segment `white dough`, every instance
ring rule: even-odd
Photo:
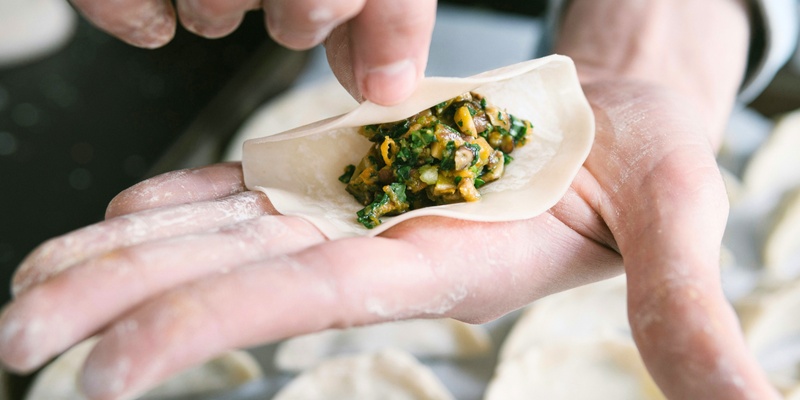
[[[339,357],[328,360],[301,374],[280,391],[272,400],[452,400],[452,396],[429,368],[420,363],[409,354],[398,350],[385,350],[378,353]]]
[[[743,181],[748,193],[759,195],[779,195],[789,189],[800,186],[800,111],[796,111],[782,117],[776,124],[771,134],[763,145],[757,151],[748,163],[744,172]]]
[[[484,400],[523,400],[536,399],[559,400],[604,400],[608,399],[621,400],[647,400],[664,398],[648,374],[635,347],[629,342],[618,340],[604,339],[606,340],[574,340],[532,347],[516,357],[501,362],[486,392]]]
[[[485,327],[468,324],[451,319],[420,319],[418,320],[402,321],[338,330],[327,330],[290,339],[280,344],[275,357],[275,364],[280,370],[299,371],[317,364],[328,358],[340,355],[378,351],[387,348],[397,348],[408,352],[418,358],[442,357],[457,358],[465,358],[484,355],[491,350],[491,341]]]
[[[526,352],[529,348],[556,341],[568,341],[588,339],[600,337],[630,338],[630,330],[627,318],[625,275],[583,286],[545,297],[530,305],[514,326],[501,347],[500,360],[508,360]]]
[[[766,371],[771,381],[778,387],[785,390],[792,387],[800,385],[800,319],[797,314],[800,309],[800,280],[774,288],[762,288],[737,302],[736,309],[739,316],[746,341]]]
[[[246,140],[272,135],[308,124],[320,120],[349,112],[356,108],[358,104],[336,79],[332,77],[323,81],[292,89],[278,96],[262,106],[246,121],[228,147],[224,160],[242,160],[242,146]]]
[[[367,101],[349,113],[276,135],[246,141],[243,147],[243,168],[246,187],[266,193],[277,210],[282,214],[300,216],[310,221],[331,239],[361,235],[375,235],[404,220],[425,215],[435,215],[476,221],[501,221],[531,218],[545,211],[561,198],[589,153],[594,137],[594,115],[581,89],[573,62],[565,56],[551,56],[490,71],[468,78],[426,78],[407,102],[391,107],[382,107]],[[363,207],[348,193],[338,178],[346,165],[357,163],[366,152],[371,143],[356,132],[359,126],[400,120],[443,101],[471,90],[481,93],[492,103],[519,117],[534,122],[534,131],[527,144],[514,152],[514,161],[506,170],[503,178],[481,189],[483,197],[480,201],[423,208],[385,219],[377,228],[369,230],[357,223],[355,213]]]
[[[800,276],[800,187],[787,195],[776,210],[772,214],[772,224],[768,230],[762,251],[763,262],[769,277],[776,280],[787,280]],[[800,136],[800,131],[796,133]]]
[[[720,167],[720,172],[726,189],[726,193],[728,197],[729,201],[732,206],[738,203],[744,196],[744,188],[742,182],[731,172],[723,167]]]
[[[232,351],[206,363],[182,372],[140,397],[142,399],[154,399],[172,396],[199,394],[234,387],[262,376],[261,368],[252,356],[242,351]],[[39,373],[29,389],[26,400],[86,400],[79,387],[79,376],[82,366],[98,339],[92,338],[78,344],[52,362]]]

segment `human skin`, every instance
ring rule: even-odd
[[[748,36],[747,16],[742,2],[731,0],[574,0],[565,17],[556,51],[573,56],[597,122],[595,146],[564,198],[548,212],[529,220],[501,223],[479,223],[432,217],[416,218],[395,226],[378,237],[329,241],[302,219],[277,215],[265,195],[244,190],[239,163],[223,164],[155,177],[121,193],[109,205],[106,221],[46,242],[26,259],[14,278],[15,299],[0,316],[0,359],[9,370],[29,372],[90,334],[105,334],[85,364],[82,383],[92,399],[128,398],[174,373],[231,348],[250,346],[312,331],[414,317],[451,317],[474,323],[489,321],[546,295],[627,272],[629,317],[635,341],[649,370],[668,398],[737,399],[778,398],[744,344],[734,313],[721,292],[719,272],[719,249],[729,206],[713,154],[744,70]],[[460,238],[442,245],[441,237]],[[498,238],[489,247],[485,238]]]
[[[367,99],[383,105],[396,104],[408,96],[423,77],[435,18],[436,0],[243,0],[177,0],[175,8],[168,0],[71,0],[82,14],[100,28],[135,46],[153,48],[165,45],[173,38],[178,20],[188,30],[204,37],[215,38],[227,35],[238,27],[247,11],[263,8],[268,32],[273,39],[287,47],[299,50],[307,49],[324,42],[330,63],[335,66],[336,76],[357,100]]]

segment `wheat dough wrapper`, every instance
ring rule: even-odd
[[[564,56],[554,55],[489,71],[467,78],[426,77],[408,100],[396,106],[386,107],[365,101],[351,112],[274,135],[245,141],[242,158],[245,183],[248,189],[265,192],[280,214],[304,217],[331,239],[364,235],[376,235],[403,221],[420,216],[438,216],[477,221],[506,221],[532,218],[552,207],[564,194],[588,155],[594,138],[594,116],[581,88],[572,59]],[[520,118],[530,120],[535,126],[527,144],[513,152],[514,161],[508,165],[502,178],[481,188],[482,199],[476,202],[458,203],[418,209],[393,217],[383,217],[383,223],[373,229],[366,229],[357,222],[355,213],[364,207],[350,195],[338,179],[346,165],[358,163],[372,143],[356,132],[360,126],[401,120],[467,91],[473,91],[485,96],[488,102]]]

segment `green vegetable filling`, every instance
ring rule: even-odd
[[[338,180],[347,184],[346,189],[365,207],[357,212],[357,221],[370,230],[381,223],[381,217],[401,214],[407,211],[429,206],[479,200],[481,195],[477,189],[501,177],[505,166],[514,159],[509,155],[515,148],[525,144],[533,128],[531,122],[516,117],[489,104],[485,98],[477,93],[469,92],[436,105],[402,121],[364,126],[358,131],[375,144],[357,165],[348,165]]]

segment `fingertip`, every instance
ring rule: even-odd
[[[174,38],[175,34],[176,25],[173,23],[171,28],[167,29],[163,32],[159,33],[154,33],[146,35],[135,35],[128,40],[127,39],[123,39],[127,43],[136,47],[149,50],[161,48],[169,43]]]
[[[44,328],[42,321],[29,319],[18,311],[18,307],[7,305],[0,314],[0,364],[4,370],[20,374],[28,374],[45,363],[50,356],[46,349],[48,344],[43,340]]]
[[[153,49],[162,47],[170,42],[175,36],[177,24],[174,12],[170,7],[160,12],[155,12],[139,26],[132,26],[127,28],[127,32],[114,33],[122,40],[131,45],[146,49]],[[109,28],[112,33],[117,29],[125,29],[124,28]]]
[[[124,360],[120,360],[112,364],[95,361],[94,350],[85,364],[79,378],[82,391],[89,399],[102,399],[121,398],[132,397],[126,394],[131,391],[127,387],[127,377],[130,372],[130,361]]]
[[[359,89],[364,98],[380,105],[389,106],[397,104],[409,97],[414,91],[419,80],[417,64],[411,59],[404,59],[399,61],[385,65],[366,69],[364,78],[360,80]]]

